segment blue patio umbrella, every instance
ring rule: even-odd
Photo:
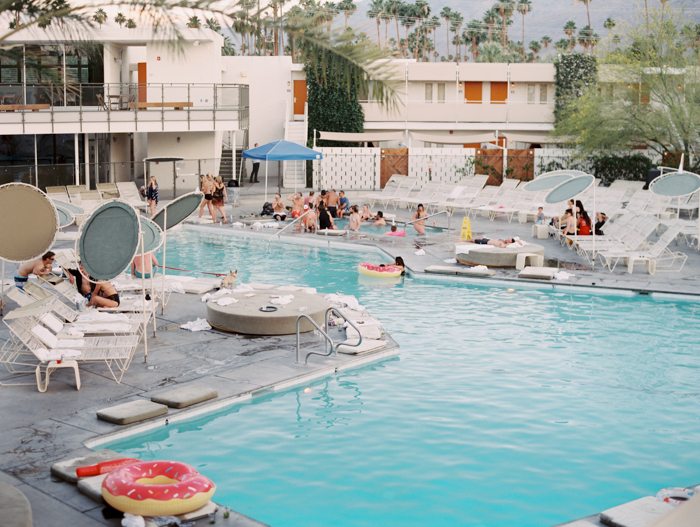
[[[264,161],[288,161],[311,160],[319,160],[323,157],[320,152],[313,150],[299,144],[284,140],[279,140],[251,149],[242,152],[242,157],[255,160]],[[267,201],[267,162],[265,168],[265,201]]]

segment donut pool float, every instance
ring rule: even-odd
[[[371,264],[367,262],[359,263],[358,269],[359,273],[371,277],[397,277],[401,276],[402,270],[400,267],[394,266],[386,266],[380,267],[380,266]]]
[[[194,511],[202,507],[210,500],[216,489],[212,481],[198,473],[193,467],[180,462],[164,461],[140,462],[124,466],[109,473],[102,483],[102,495],[106,502],[117,510],[135,515],[146,516],[174,516]]]

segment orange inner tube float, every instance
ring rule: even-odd
[[[374,277],[396,277],[401,276],[402,270],[400,267],[394,266],[384,266],[374,265],[367,262],[363,262],[358,265],[358,272],[364,275]]]
[[[102,483],[101,493],[106,502],[117,510],[135,515],[146,516],[163,516],[184,514],[199,509],[210,500],[216,489],[214,483],[187,464],[169,461],[153,461],[136,463],[124,466],[109,473]]]

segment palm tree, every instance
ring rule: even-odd
[[[662,4],[661,17],[661,24],[663,24],[664,12],[665,7],[666,3],[669,0],[660,0],[661,4]]]
[[[188,20],[187,27],[190,28],[197,29],[201,28],[201,21],[196,15],[191,17]]]
[[[551,43],[552,43],[552,39],[549,36],[545,35],[540,40],[541,43],[544,48],[545,54],[545,59],[547,56],[548,48]]]
[[[207,28],[217,32],[221,32],[221,26],[220,24],[216,19],[212,17],[205,20],[206,23],[205,26]]]
[[[389,12],[388,5],[392,0],[385,0],[384,7],[381,15],[381,19],[385,22],[385,32],[384,47],[387,48],[388,30],[388,26],[390,22],[394,19],[393,14]]]
[[[645,4],[646,24],[646,31],[647,39],[649,36],[649,21],[648,8],[648,4],[647,0],[645,0]]]
[[[376,19],[377,27],[377,38],[378,46],[381,47],[380,32],[381,16],[383,12],[383,0],[372,0],[370,5],[370,9],[366,12],[370,19]]]
[[[588,28],[592,28],[590,19],[589,4],[592,0],[574,0],[575,5],[576,4],[580,2],[585,4],[587,12],[588,24]]]
[[[99,24],[99,25],[101,29],[102,24],[106,22],[108,18],[108,16],[106,12],[101,8],[100,8],[94,13],[93,18],[93,20]]]
[[[474,61],[477,61],[479,54],[479,50],[478,46],[483,40],[484,35],[482,23],[478,20],[471,20],[468,24],[465,30],[464,34],[465,40],[470,40],[472,45],[472,56]]]
[[[232,41],[228,36],[224,36],[224,43],[221,49],[222,56],[236,56],[236,51]]]
[[[123,24],[127,22],[127,20],[125,16],[121,13],[118,13],[115,17],[115,22],[119,24],[120,28],[121,28]]]
[[[517,4],[517,10],[522,16],[522,42],[525,43],[525,15],[532,11],[532,5],[530,0],[519,0]],[[523,58],[524,56],[524,46],[523,48]]]
[[[500,13],[503,21],[503,32],[502,36],[503,42],[503,47],[507,49],[507,43],[508,39],[507,32],[508,19],[512,16],[515,8],[515,4],[513,0],[501,0],[495,5]]]
[[[352,0],[341,0],[336,6],[339,11],[343,13],[345,19],[344,24],[345,29],[347,29],[348,25],[349,18],[357,11],[357,7]]]
[[[495,42],[490,42],[482,45],[477,62],[495,63],[500,62],[506,62],[508,54],[503,46]]]
[[[535,40],[529,42],[529,49],[533,52],[535,56],[540,52],[542,48],[539,42]]]
[[[456,54],[458,63],[462,58],[460,33],[461,27],[463,23],[463,16],[457,12],[453,12],[451,19],[451,25],[450,30],[454,32],[456,40]]]
[[[414,16],[416,8],[414,4],[404,4],[402,16],[402,22],[401,22],[405,29],[405,34],[404,41],[402,45],[404,58],[408,57],[408,53],[405,53],[406,50],[410,50],[409,45],[409,29],[416,24],[416,17]]]
[[[396,41],[400,48],[399,20],[399,18],[404,8],[404,3],[400,0],[387,0],[385,3],[385,10],[394,18],[396,26]]]
[[[554,47],[557,52],[562,53],[566,52],[570,47],[570,41],[566,39],[563,38],[558,41],[554,44]]]
[[[575,22],[570,20],[566,23],[564,27],[564,31],[569,37],[569,47],[572,52],[576,44],[573,39],[573,36],[576,30],[576,26]]]
[[[133,29],[137,27],[136,23],[135,22],[132,18],[129,18],[126,22],[125,24],[126,28]]]
[[[499,20],[499,16],[495,9],[493,8],[489,10],[484,14],[483,20],[486,25],[488,29],[488,39],[489,43],[493,42],[493,31],[495,26]]]
[[[437,32],[437,28],[441,26],[441,24],[440,20],[437,16],[433,16],[430,20],[430,29],[432,29],[433,35],[433,48],[431,51],[435,51],[435,45],[437,41],[437,37],[436,32]]]
[[[588,52],[591,45],[592,36],[592,32],[589,26],[587,26],[579,30],[578,43],[581,44],[584,49],[584,53]]]
[[[445,20],[446,24],[447,49],[447,54],[449,57],[449,39],[450,23],[450,19],[452,15],[452,11],[449,7],[445,6],[440,12],[440,16]]]

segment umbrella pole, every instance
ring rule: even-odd
[[[4,315],[3,314],[4,304],[4,287],[5,265],[5,261],[6,260],[2,259],[2,275],[0,279],[2,280],[1,291],[2,289],[2,295],[0,301],[0,316]]]
[[[263,201],[267,202],[268,196],[267,198],[268,186],[268,161],[266,156],[265,176],[265,200]]]
[[[162,284],[163,292],[165,289],[165,282],[166,260],[166,253],[167,233],[166,235],[167,227],[167,206],[164,209],[163,248],[163,273]],[[165,314],[164,313],[165,301],[165,296],[163,293],[163,298],[161,304],[161,315]],[[154,317],[155,315],[155,308],[154,310]]]
[[[155,299],[157,298],[155,291],[154,280],[154,275],[158,268],[151,265],[152,270],[151,271],[150,281],[151,289],[151,302],[155,303]],[[155,307],[153,310],[154,317],[153,315],[153,337],[156,338],[156,324]],[[163,290],[163,299],[164,301],[165,295]]]
[[[592,245],[593,247],[592,264],[592,268],[596,267],[595,266],[596,253],[595,250],[595,237],[596,235],[595,230],[596,210],[595,187],[595,181],[594,179],[593,190],[593,219],[591,220],[592,224],[591,226],[593,231],[593,241]]]
[[[148,352],[147,345],[147,331],[148,321],[146,315],[146,298],[145,300],[146,293],[144,273],[145,272],[144,265],[144,247],[143,232],[140,233],[142,268],[141,274],[142,288],[142,298],[143,320],[143,327],[144,349],[144,363],[147,363],[147,356]]]

